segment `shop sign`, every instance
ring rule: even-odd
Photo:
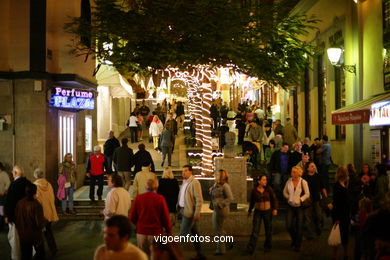
[[[390,101],[384,101],[386,102],[381,102],[375,103],[371,105],[370,114],[370,118],[369,125],[372,126],[377,126],[390,125]]]
[[[83,110],[87,109],[89,110],[93,110],[95,101],[94,98],[94,92],[92,91],[82,89],[68,88],[60,87],[56,87],[52,89],[50,104],[51,106],[59,108],[76,109]]]
[[[368,109],[364,109],[362,110],[346,111],[344,112],[332,113],[332,124],[334,125],[355,124],[359,124],[368,123],[369,121],[370,110]]]

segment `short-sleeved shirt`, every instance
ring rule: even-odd
[[[95,252],[94,260],[126,260],[130,259],[135,260],[147,260],[148,258],[147,256],[142,250],[135,246],[130,243],[128,243],[127,247],[123,250],[118,252],[110,250],[108,250],[106,246],[102,245],[97,248]]]

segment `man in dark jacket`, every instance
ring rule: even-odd
[[[281,149],[274,152],[271,157],[269,167],[272,177],[274,190],[277,195],[281,195],[281,191],[283,190],[284,185],[288,178],[290,174],[289,163],[289,147],[287,143],[283,143],[283,145]]]
[[[26,186],[32,183],[24,177],[24,172],[21,166],[15,165],[12,172],[14,181],[10,184],[6,198],[4,207],[5,215],[9,225],[9,230],[8,237],[11,248],[11,259],[19,259],[20,255],[19,236],[15,224],[15,209],[17,204],[20,200],[24,198]]]
[[[165,124],[165,128],[169,130],[173,135],[173,141],[172,152],[173,152],[175,144],[175,136],[177,135],[178,131],[178,127],[177,122],[173,119],[173,115],[172,113],[168,113],[167,119]]]
[[[176,111],[176,119],[178,126],[179,129],[183,129],[184,124],[184,120],[185,114],[184,107],[182,103],[182,102],[179,101],[177,104]]]
[[[151,155],[147,150],[146,152],[145,145],[142,143],[138,145],[139,151],[136,152],[134,156],[134,167],[135,165],[133,172],[135,174],[140,171],[142,170],[142,166],[145,165],[150,165],[152,173],[153,172],[155,172],[155,168],[153,160]]]
[[[116,148],[120,147],[120,144],[118,140],[114,135],[114,131],[110,130],[112,131],[109,131],[109,137],[106,141],[104,145],[104,154],[107,160],[108,170],[110,171],[107,173],[111,173],[112,171],[113,154]],[[116,168],[115,170],[117,170]]]
[[[236,127],[238,130],[238,145],[242,145],[244,140],[245,131],[246,125],[246,115],[245,117],[246,112],[245,111],[241,111],[239,115],[238,113],[235,118],[235,123]]]
[[[132,149],[128,147],[127,142],[128,144],[128,138],[124,138],[121,141],[123,146],[116,148],[113,155],[113,160],[116,170],[117,168],[118,173],[122,178],[124,185],[125,190],[129,190],[131,182],[131,168],[133,167],[134,163],[134,157],[133,151]]]
[[[25,197],[18,202],[16,206],[15,213],[15,224],[19,234],[20,240],[21,256],[23,257],[20,259],[32,259],[33,247],[36,253],[33,259],[45,259],[45,255],[43,235],[43,229],[48,221],[44,218],[44,214],[42,206],[39,201],[34,198],[37,192],[37,186],[31,183],[27,183],[25,191]]]
[[[168,156],[168,166],[171,166],[171,159],[173,143],[173,136],[171,132],[165,128],[161,135],[161,139],[162,157],[162,161],[161,166],[163,167],[165,160],[167,154]]]
[[[104,174],[110,172],[108,168],[107,160],[105,156],[101,152],[101,147],[98,145],[94,147],[94,153],[89,156],[88,158],[87,165],[87,170],[86,168],[87,175],[90,179],[90,190],[89,197],[92,203],[93,202],[95,201],[94,193],[95,187],[96,182],[98,182],[98,187],[97,191],[98,199],[102,200],[103,189],[104,179]]]

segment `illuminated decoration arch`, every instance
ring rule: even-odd
[[[189,114],[195,116],[196,134],[196,139],[197,143],[202,145],[202,165],[200,166],[201,174],[209,176],[213,174],[212,147],[211,128],[212,122],[210,114],[210,111],[212,99],[212,87],[211,82],[218,80],[217,68],[211,68],[207,66],[195,66],[189,71],[182,71],[176,68],[169,68],[165,69],[171,79],[171,83],[180,82],[184,82],[180,85],[187,87],[188,108]],[[193,167],[197,169],[197,166]]]

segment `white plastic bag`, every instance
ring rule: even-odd
[[[331,246],[337,246],[341,244],[341,237],[340,233],[339,224],[334,224],[331,230],[330,234],[328,238],[328,245]]]

